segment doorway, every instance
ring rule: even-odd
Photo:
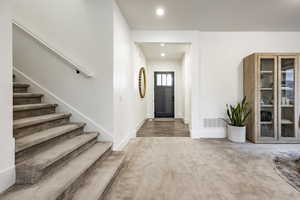
[[[173,118],[175,117],[174,106],[174,100],[175,102],[174,93],[174,87],[175,83],[174,76],[174,72],[155,72],[154,75],[154,104],[155,110],[154,114],[155,118]]]

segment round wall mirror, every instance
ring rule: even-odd
[[[142,67],[139,72],[139,93],[141,98],[144,98],[146,94],[146,72],[144,67]]]

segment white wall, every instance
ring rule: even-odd
[[[183,98],[182,102],[183,112],[183,116],[184,122],[185,124],[189,124],[191,119],[191,81],[190,72],[191,68],[190,57],[191,51],[190,53],[190,48],[188,48],[182,60],[182,82],[183,88],[182,86],[183,92]]]
[[[0,87],[1,91],[0,104],[1,115],[0,116],[0,148],[1,146],[0,155],[1,160],[0,165],[0,192],[4,191],[15,182],[15,168],[14,161],[15,149],[14,147],[15,143],[13,138],[12,127],[12,49],[11,45],[12,41],[11,34],[12,34],[11,25],[11,1],[5,0],[1,0],[0,3],[0,54],[0,65],[1,69],[0,78]]]
[[[225,105],[228,104],[235,103],[241,99],[243,95],[243,75],[242,62],[244,57],[255,52],[300,52],[300,32],[199,32],[199,44],[200,48],[202,77],[201,82],[201,98],[198,100],[201,107],[201,114],[202,118],[216,118],[225,116]],[[203,129],[197,133],[197,137],[225,137],[225,128],[219,129]]]
[[[148,118],[154,118],[154,110],[155,112],[154,105],[154,73],[156,72],[163,71],[170,72],[174,72],[175,77],[175,89],[174,93],[175,103],[174,107],[175,111],[175,118],[183,118],[183,98],[184,100],[183,83],[182,65],[181,61],[173,60],[158,61],[148,60],[148,67],[149,71],[148,80],[149,95],[148,99],[147,114]]]
[[[14,26],[14,66],[64,101],[68,103],[73,108],[74,121],[82,119],[75,114],[81,114],[86,117],[84,121],[88,123],[88,130],[101,131],[101,138],[110,140],[113,132],[113,49],[113,24],[112,1],[108,0],[104,0],[100,1],[94,0],[87,1],[77,0],[70,1],[66,0],[53,0],[49,1],[29,0],[18,0],[14,7],[14,19],[18,22],[31,30],[48,43],[69,57],[90,70],[96,75],[92,78],[88,79],[82,76],[76,74],[69,68],[67,63],[19,29]]]
[[[130,106],[131,93],[130,95],[131,79],[132,75],[131,70],[131,36],[129,27],[118,7],[115,3],[113,9],[113,28],[114,44],[113,42],[114,50],[114,89],[114,135],[115,149],[123,148],[121,147],[126,144],[130,134],[130,123],[132,119],[132,115],[130,115]]]

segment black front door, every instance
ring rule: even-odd
[[[173,118],[174,116],[174,72],[155,72],[154,75],[155,84],[154,86],[155,92],[154,90],[155,96],[155,103],[154,101],[155,107],[155,117],[158,118],[163,118],[161,117],[169,118]]]

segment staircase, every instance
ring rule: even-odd
[[[124,160],[124,154],[121,152],[112,152],[112,142],[97,142],[98,132],[84,132],[85,123],[76,123],[70,122],[71,113],[56,113],[57,104],[42,103],[43,94],[28,93],[28,89],[31,85],[14,82],[13,87],[13,112],[14,114],[13,131],[16,142],[15,148],[16,170],[16,185],[11,188],[0,196],[0,199],[7,200],[54,200],[58,199],[93,200],[97,200],[103,198],[105,192],[120,169]]]

